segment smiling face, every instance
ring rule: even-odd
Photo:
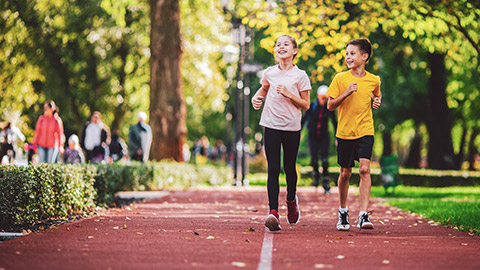
[[[349,69],[354,69],[361,66],[365,64],[368,59],[369,54],[361,51],[359,46],[357,45],[351,45],[353,44],[346,46],[346,56],[345,61]]]
[[[275,49],[275,54],[277,58],[279,60],[291,58],[293,61],[293,59],[298,52],[295,41],[290,37],[285,35],[278,38],[276,42]]]

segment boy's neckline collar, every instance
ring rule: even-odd
[[[359,76],[355,75],[353,71],[353,70],[350,69],[349,71],[351,75],[357,78],[362,78],[366,76],[367,75],[367,71],[365,69],[361,70],[365,73],[363,75]]]

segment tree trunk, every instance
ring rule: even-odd
[[[421,159],[421,154],[422,138],[419,131],[419,130],[418,126],[415,131],[415,135],[410,146],[409,153],[407,158],[404,164],[405,167],[410,168],[419,168],[420,163]]]
[[[479,135],[480,131],[478,128],[474,128],[470,137],[468,151],[467,160],[469,164],[469,170],[475,170],[475,165],[474,167],[475,161],[475,157],[478,153],[478,149],[476,148],[475,143],[474,143],[477,136]]]
[[[435,169],[454,169],[454,158],[451,134],[451,121],[450,112],[446,100],[446,73],[443,54],[434,53],[428,55],[429,65],[431,73],[428,83],[428,94],[430,105],[429,119],[427,121],[427,127],[430,139],[428,146],[428,163],[430,168]]]
[[[153,134],[153,140],[150,157],[155,160],[168,159],[173,159],[177,161],[183,161],[182,151],[186,136],[186,106],[183,98],[181,74],[180,70],[182,51],[181,47],[180,24],[180,13],[179,0],[150,0],[151,12],[151,46],[150,44],[151,51],[150,68],[151,72],[150,87],[150,123]]]
[[[388,156],[392,154],[392,135],[390,131],[388,130],[384,130],[382,135],[383,141],[383,156]]]

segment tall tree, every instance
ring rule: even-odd
[[[151,46],[150,44],[151,51],[150,68],[151,72],[150,87],[150,124],[154,135],[154,139],[151,151],[151,157],[155,160],[165,159],[169,158],[178,161],[183,161],[182,149],[186,138],[186,108],[182,91],[182,82],[180,69],[182,53],[180,27],[180,9],[179,0],[150,0],[151,12]]]

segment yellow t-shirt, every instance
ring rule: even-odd
[[[326,94],[332,98],[336,98],[346,91],[351,83],[357,82],[357,91],[353,93],[342,102],[338,108],[338,123],[336,137],[349,140],[352,139],[356,139],[368,135],[374,135],[374,129],[371,103],[372,99],[372,93],[379,97],[380,93],[380,77],[367,72],[365,76],[361,78],[358,78],[352,75],[350,70],[336,74]]]

